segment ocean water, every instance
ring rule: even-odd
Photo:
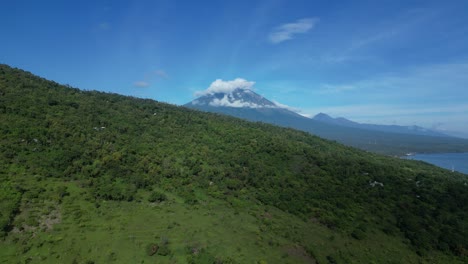
[[[406,157],[407,159],[418,160],[424,161],[435,165],[444,168],[451,170],[453,169],[456,171],[468,174],[468,153],[440,153],[436,154],[414,154],[416,155]]]

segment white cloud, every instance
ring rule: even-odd
[[[143,88],[149,87],[151,85],[148,82],[144,81],[138,81],[134,83],[134,87]]]
[[[319,22],[319,18],[303,18],[305,19],[300,19],[293,23],[288,23],[281,25],[276,28],[270,33],[269,38],[270,42],[274,44],[280,43],[284,41],[292,39],[295,35],[300,34],[304,34],[310,30]]]
[[[236,78],[236,79],[229,81],[223,81],[222,79],[218,79],[213,82],[207,89],[203,91],[199,91],[195,92],[195,96],[197,96],[197,97],[211,94],[220,93],[230,93],[236,89],[251,90],[255,82],[246,80],[241,78]]]
[[[272,100],[273,103],[279,108],[283,108],[297,113],[300,114],[301,110],[297,108],[292,107],[278,102],[279,101]],[[304,114],[303,116],[305,116]]]
[[[250,102],[246,102],[242,100],[234,100],[227,95],[226,94],[223,98],[219,99],[215,99],[211,102],[208,104],[211,106],[222,106],[226,107],[245,108],[282,108],[278,106],[262,105],[257,104]]]
[[[208,103],[212,106],[217,106],[232,107],[241,108],[245,107],[250,108],[264,108],[267,106],[262,106],[254,103],[248,102],[246,102],[242,100],[236,100],[229,95],[231,94],[226,94],[220,99],[214,99],[212,102]]]

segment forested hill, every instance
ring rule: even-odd
[[[3,239],[0,243],[0,260],[40,260],[44,262],[84,261],[86,255],[105,262],[124,262],[125,256],[150,261],[154,257],[144,251],[145,245],[157,236],[161,239],[158,256],[161,263],[213,263],[214,259],[228,263],[252,263],[265,259],[272,263],[344,263],[376,261],[415,263],[423,262],[460,263],[468,260],[468,180],[466,175],[451,172],[420,162],[402,160],[369,153],[318,138],[307,133],[260,123],[253,123],[230,117],[200,112],[158,102],[93,91],[84,91],[60,85],[6,65],[0,65],[0,207],[0,221]],[[145,238],[128,233],[132,222],[147,226]],[[40,224],[52,214],[58,215],[55,229]],[[119,252],[110,241],[125,245]],[[163,228],[159,226],[167,218],[169,222]],[[212,223],[205,231],[203,224]],[[199,239],[191,245],[190,238]]]

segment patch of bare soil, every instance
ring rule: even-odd
[[[41,231],[44,232],[52,230],[54,225],[60,223],[62,219],[62,216],[59,209],[57,207],[51,211],[47,214],[40,216],[38,220],[37,219],[38,225],[29,225],[25,223],[23,223],[19,226],[13,228],[12,233],[16,233],[31,232],[33,237],[37,234],[36,233]],[[28,211],[27,209],[22,212],[24,215],[28,215],[29,209]],[[34,217],[32,216],[27,216],[30,217]]]
[[[48,231],[52,230],[54,225],[60,223],[62,219],[62,216],[60,212],[57,207],[57,209],[52,210],[48,215],[44,215],[41,217],[39,225],[42,230]]]
[[[262,216],[263,218],[267,219],[271,219],[272,217],[272,215],[268,212],[264,212]]]

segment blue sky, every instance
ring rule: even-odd
[[[215,79],[231,80],[242,78],[255,83],[253,89],[261,95],[289,106],[308,116],[323,112],[336,116],[343,116],[356,121],[384,124],[420,125],[447,131],[458,131],[468,136],[468,1],[291,1],[174,1],[25,1],[18,0],[2,3],[0,10],[0,62],[24,69],[57,82],[88,90],[99,90],[154,99],[175,104],[183,104],[192,100],[196,92],[206,89]]]

